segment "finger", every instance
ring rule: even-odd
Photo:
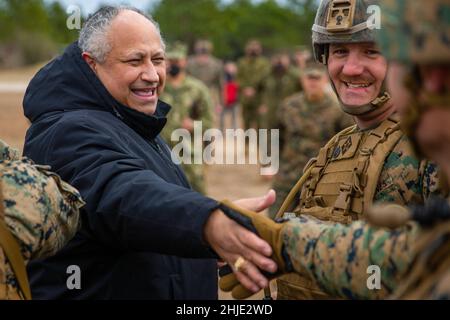
[[[232,297],[239,300],[246,299],[255,294],[255,293],[247,289],[243,286],[240,284],[239,284],[235,286],[232,291]]]
[[[273,251],[270,245],[264,240],[254,233],[249,231],[243,227],[239,226],[239,228],[236,228],[238,240],[243,247],[247,250],[254,251],[264,256],[268,256],[268,257],[272,255]]]
[[[268,280],[261,272],[252,262],[247,260],[241,267],[238,271],[242,273],[248,278],[260,288],[263,288],[268,286],[269,282]]]
[[[238,271],[234,271],[236,272],[234,273],[237,279],[245,288],[254,293],[258,292],[261,288],[259,287],[257,283],[253,282],[247,275],[242,272]]]
[[[241,199],[234,201],[235,204],[243,208],[257,212],[261,211],[267,208],[275,202],[276,195],[274,190],[272,189],[268,191],[266,195],[259,197]]]
[[[239,282],[236,277],[234,273],[232,273],[219,278],[219,288],[223,291],[227,292],[232,291],[235,286],[239,284]]]

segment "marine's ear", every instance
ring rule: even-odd
[[[97,73],[96,67],[97,65],[97,61],[87,52],[83,52],[82,55],[83,60],[89,65],[94,72],[95,73]]]

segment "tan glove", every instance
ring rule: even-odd
[[[283,223],[278,223],[258,213],[237,206],[230,201],[225,200],[221,202],[221,208],[227,216],[254,233],[267,242],[272,248],[273,252],[271,257],[276,263],[278,267],[277,272],[273,274],[264,273],[267,278],[272,279],[283,273],[290,272],[292,268],[290,261],[284,250],[283,240],[281,235],[281,231],[283,227]],[[233,298],[238,299],[244,299],[254,294],[241,285],[235,276],[230,266],[227,265],[219,269],[219,286],[221,290],[232,293]]]

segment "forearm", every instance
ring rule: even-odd
[[[324,290],[331,294],[342,297],[362,299],[369,298],[384,298],[397,286],[399,276],[406,268],[411,260],[413,243],[417,232],[417,227],[412,225],[393,231],[372,227],[363,221],[359,221],[347,226],[340,224],[331,224],[319,221],[308,216],[304,216],[286,224],[283,233],[287,250],[295,270],[300,273],[306,273],[313,277]],[[367,285],[367,280],[370,275],[367,268],[372,265],[379,266],[381,273],[381,289],[370,290]]]

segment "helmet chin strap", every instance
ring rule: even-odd
[[[341,108],[344,112],[353,116],[360,116],[368,114],[371,112],[380,108],[391,98],[390,94],[385,90],[385,85],[384,81],[381,89],[379,94],[376,98],[367,104],[357,106],[345,104],[341,99],[334,84],[330,78],[331,85],[340,103]]]
[[[371,112],[380,108],[390,99],[390,94],[386,91],[382,91],[382,93],[376,98],[370,102],[370,103],[358,106],[354,106],[348,105],[342,102],[343,101],[339,98],[342,110],[347,113],[354,116],[360,116],[368,114]]]

